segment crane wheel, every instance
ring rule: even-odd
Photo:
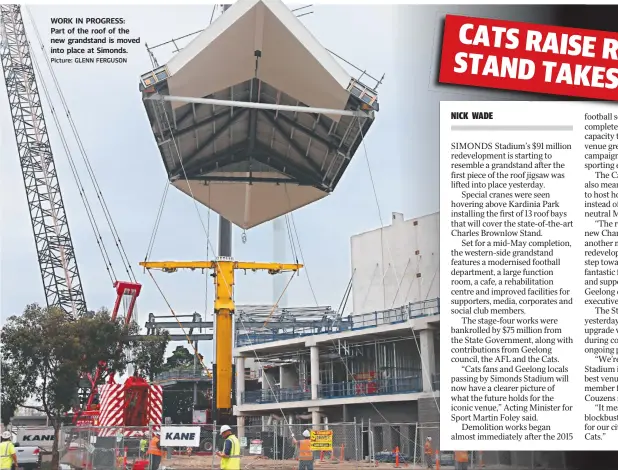
[[[200,444],[200,449],[203,451],[208,452],[212,452],[214,447],[213,446],[212,441],[209,439],[204,439]]]

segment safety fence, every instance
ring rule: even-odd
[[[441,468],[456,468],[455,453],[440,449],[439,436],[439,423],[375,423],[368,419],[355,422],[322,424],[317,426],[291,423],[281,419],[264,418],[263,424],[239,425],[231,426],[232,432],[239,438],[242,468],[269,468],[286,469],[298,468],[299,450],[298,441],[303,440],[305,431],[324,431],[320,449],[314,448],[313,457],[317,464],[328,468],[335,463],[339,469],[375,467],[402,468],[438,468],[438,459]],[[149,435],[160,433],[158,429],[150,428],[65,426],[61,430],[59,440],[60,462],[74,469],[103,470],[135,470],[149,465],[147,452]],[[215,453],[224,449],[224,439],[219,435],[220,427],[214,424],[198,425],[185,424],[165,426],[161,431],[165,433],[186,432],[186,426],[199,427],[198,439],[199,445],[169,448],[164,447],[162,461],[159,469],[192,470],[220,468],[220,459]],[[478,451],[470,450],[466,455],[468,469],[544,469],[563,470],[568,468],[564,452],[544,452]],[[21,436],[29,436],[22,446],[37,445],[36,440],[50,444],[49,429],[45,435],[41,427],[31,428],[13,428],[18,443]],[[49,444],[45,449],[52,450]]]

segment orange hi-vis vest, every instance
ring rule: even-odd
[[[313,461],[313,452],[311,451],[311,447],[310,440],[306,439],[299,441],[299,460],[304,461]]]
[[[455,461],[461,463],[467,463],[468,461],[468,452],[466,451],[455,451]]]
[[[430,455],[434,454],[433,453],[431,445],[429,442],[426,442],[424,448],[425,454]]]
[[[148,455],[162,456],[163,454],[162,450],[158,447],[159,439],[159,438],[155,436],[150,442],[147,454]]]

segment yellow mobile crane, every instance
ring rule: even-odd
[[[376,91],[350,75],[342,66],[299,22],[294,13],[279,0],[239,0],[231,6],[226,5],[216,23],[200,32],[164,65],[159,65],[151,51],[159,45],[148,48],[153,69],[140,76],[139,86],[143,104],[170,184],[191,198],[208,239],[208,230],[201,219],[198,203],[219,214],[219,256],[216,261],[174,262],[141,262],[147,270],[209,269],[214,271],[216,290],[215,307],[215,353],[214,396],[217,410],[230,409],[232,405],[232,327],[234,274],[236,270],[266,271],[272,274],[301,269],[301,264],[237,262],[232,259],[231,235],[233,224],[246,231],[325,198],[334,191],[371,126],[379,109]]]
[[[149,270],[159,270],[170,273],[182,269],[199,270],[212,270],[215,284],[215,299],[214,303],[215,321],[215,339],[216,343],[215,360],[215,389],[213,393],[217,409],[228,410],[232,408],[232,387],[233,375],[232,371],[233,327],[232,316],[235,310],[233,295],[233,288],[235,280],[235,271],[266,271],[270,274],[278,274],[284,272],[296,272],[303,268],[303,264],[295,264],[244,262],[235,261],[230,258],[222,258],[215,261],[177,261],[141,262],[140,265]]]

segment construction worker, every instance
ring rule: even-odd
[[[150,470],[157,470],[161,462],[163,453],[160,445],[160,441],[158,436],[153,432],[148,449],[147,454],[150,460]],[[151,435],[147,432],[147,436]]]
[[[292,440],[294,445],[299,447],[299,470],[313,470],[313,465],[314,461],[310,443],[310,431],[306,429],[303,433],[304,439],[300,440],[301,441],[296,440],[294,434],[292,434]]]
[[[469,456],[467,451],[455,451],[455,470],[467,470]]]
[[[5,431],[1,434],[0,449],[0,470],[9,470],[16,469],[18,466],[16,453],[15,448],[11,440],[11,435],[10,431]]]
[[[232,432],[231,428],[227,425],[223,425],[220,430],[220,435],[225,439],[224,443],[223,452],[218,452],[215,454],[221,458],[220,466],[221,470],[240,470],[240,443],[237,437]]]
[[[148,432],[146,432],[140,441],[139,448],[139,453],[140,459],[144,454],[145,456],[147,451],[148,445],[148,436],[149,438]]]
[[[433,468],[433,453],[432,444],[431,445],[432,438],[431,437],[427,437],[425,442],[424,449],[425,460],[426,464],[429,469]]]

